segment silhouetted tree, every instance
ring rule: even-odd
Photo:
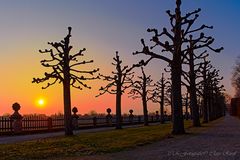
[[[220,109],[217,102],[221,99],[220,98],[222,94],[221,92],[224,91],[224,86],[222,85],[220,85],[220,81],[224,78],[219,76],[219,70],[214,69],[214,70],[208,72],[207,77],[207,87],[208,93],[209,99],[208,97],[209,114],[209,119],[210,121],[214,120],[220,116],[218,114],[217,116],[218,109],[223,110],[221,107]]]
[[[71,86],[78,89],[82,90],[82,87],[88,88],[92,88],[90,87],[82,81],[97,79],[99,77],[93,77],[93,74],[100,69],[95,69],[88,71],[80,70],[76,67],[86,64],[93,63],[93,60],[85,61],[86,60],[79,61],[79,57],[84,56],[83,52],[86,50],[85,48],[74,54],[70,54],[72,47],[70,44],[71,32],[71,27],[68,27],[68,34],[64,39],[59,42],[47,42],[53,49],[38,50],[40,53],[49,55],[51,59],[46,59],[41,61],[41,65],[48,68],[51,68],[52,71],[50,73],[44,72],[45,78],[33,78],[32,83],[40,83],[48,81],[47,85],[41,89],[45,89],[52,85],[56,84],[58,82],[63,84],[63,88],[64,110],[64,119],[65,131],[65,135],[73,135],[72,129],[71,108],[71,103],[70,90]],[[89,75],[90,77],[86,76],[84,75]]]
[[[201,83],[200,83],[202,87],[201,88],[203,89],[199,90],[198,90],[202,96],[203,100],[203,123],[208,123],[209,119],[209,106],[208,102],[210,91],[208,89],[210,84],[207,83],[209,83],[207,79],[208,72],[212,69],[212,64],[211,66],[210,61],[207,61],[205,57],[204,60],[204,61],[200,67],[200,71],[202,79]]]
[[[238,57],[237,58],[237,59],[235,63],[235,65],[233,69],[232,77],[231,81],[232,79],[232,85],[235,89],[235,97],[240,97],[240,56]]]
[[[189,114],[188,110],[189,104],[189,94],[187,91],[185,97],[183,97],[183,99],[185,107],[185,119],[188,120],[189,118]]]
[[[224,86],[220,85],[220,81],[224,78],[219,76],[219,70],[214,69],[212,65],[211,66],[210,61],[207,61],[205,57],[204,59],[204,63],[202,63],[200,68],[201,74],[198,74],[202,77],[202,81],[199,82],[201,85],[197,91],[202,97],[203,111],[203,123],[207,123],[209,120],[213,120],[224,115],[225,113],[225,100],[223,91],[225,91]],[[219,102],[224,102],[220,105]]]
[[[170,23],[171,27],[170,32],[164,27],[163,30],[160,34],[156,28],[146,30],[154,34],[150,41],[156,43],[149,48],[145,43],[143,39],[141,41],[143,45],[143,50],[140,52],[136,52],[133,54],[138,54],[142,53],[149,56],[153,58],[161,59],[169,63],[171,68],[172,90],[172,96],[173,102],[172,100],[173,110],[173,127],[172,134],[180,134],[185,133],[183,121],[182,105],[181,88],[182,63],[185,57],[184,53],[189,50],[186,46],[190,43],[188,37],[205,28],[209,28],[208,26],[204,25],[198,28],[193,28],[193,25],[199,16],[198,14],[202,9],[198,9],[183,16],[180,8],[181,4],[181,0],[176,0],[176,4],[175,13],[171,13],[168,9],[167,13],[170,18]],[[155,47],[158,46],[162,48],[161,52],[170,52],[172,55],[172,59],[167,56],[161,55],[161,53],[157,53]],[[206,43],[208,48],[213,49],[209,45],[213,43],[213,38],[208,38]],[[202,32],[200,35],[200,41],[206,38]],[[162,40],[167,40],[163,43]],[[195,49],[199,48],[197,45]]]
[[[171,116],[174,117],[172,116],[173,114],[173,106],[172,101],[173,103],[172,93],[172,89],[171,78],[166,79],[168,80],[164,80],[166,81],[165,85],[165,89],[163,90],[165,90],[164,95],[164,104],[168,106],[170,105],[171,109]],[[170,74],[171,76],[171,69],[164,68],[164,70],[165,72]],[[173,122],[173,118],[171,119]],[[161,98],[161,95],[160,96]]]
[[[142,75],[143,76],[138,76],[138,80],[132,82],[132,88],[128,94],[130,94],[130,97],[134,98],[132,99],[141,98],[142,100],[143,109],[144,117],[144,125],[147,126],[148,124],[148,113],[147,102],[151,99],[151,95],[150,94],[152,90],[150,89],[148,89],[154,85],[151,84],[153,80],[152,81],[150,74],[148,77],[145,73],[143,67],[141,67]]]
[[[167,88],[166,88],[167,86],[166,85],[170,83],[170,82],[165,79],[164,77],[164,73],[162,73],[162,78],[154,84],[155,87],[153,91],[153,96],[152,101],[155,103],[159,103],[160,105],[160,122],[163,123],[165,122],[164,115],[164,109],[165,99],[167,99],[166,94],[166,92],[165,94]]]
[[[175,134],[181,134],[185,133],[183,120],[182,109],[181,86],[181,80],[182,66],[181,62],[182,58],[182,48],[181,50],[182,44],[182,26],[184,22],[189,16],[183,17],[181,16],[181,12],[180,8],[181,4],[181,0],[176,0],[176,5],[175,14],[171,14],[169,10],[167,12],[170,18],[170,22],[172,27],[173,36],[168,32],[166,28],[163,28],[163,30],[160,34],[157,29],[150,29],[146,30],[149,32],[153,32],[154,34],[151,40],[151,41],[155,43],[154,45],[149,48],[145,43],[143,38],[142,40],[141,38],[141,42],[143,46],[143,50],[139,52],[138,51],[132,54],[138,54],[142,53],[146,55],[148,55],[152,58],[162,59],[170,64],[172,73],[171,75],[172,83],[172,98],[173,112],[172,110],[173,116],[173,128],[172,133]],[[172,53],[172,59],[171,59],[166,56],[161,55],[152,51],[156,46],[160,46],[162,49],[163,47],[162,52],[166,52],[167,51],[171,53]],[[162,36],[164,36],[169,39],[172,43],[168,41],[164,42],[166,43],[160,41],[160,40]]]
[[[116,70],[112,72],[112,75],[110,76],[107,75],[107,76],[100,74],[99,75],[103,80],[108,82],[108,84],[104,87],[102,87],[98,90],[101,92],[97,97],[106,93],[113,94],[117,95],[116,96],[116,129],[120,129],[122,128],[121,119],[121,98],[124,91],[130,87],[131,87],[132,83],[132,79],[134,76],[132,70],[133,68],[138,67],[139,67],[141,62],[142,63],[144,62],[142,61],[138,64],[134,65],[132,65],[132,67],[127,66],[122,66],[122,60],[120,60],[118,53],[119,52],[116,52],[116,56],[113,58],[114,62],[115,63],[111,63],[116,67]]]
[[[184,58],[186,59],[185,63],[189,65],[189,70],[188,74],[189,80],[190,102],[190,106],[192,109],[193,115],[193,126],[197,127],[200,126],[199,107],[197,103],[197,97],[196,81],[197,77],[196,73],[199,72],[199,67],[201,63],[196,63],[196,61],[200,59],[204,59],[204,58],[209,55],[204,54],[207,52],[206,50],[199,54],[197,54],[197,50],[205,48],[208,48],[213,51],[218,53],[224,48],[213,49],[210,45],[214,42],[214,38],[210,37],[212,36],[207,37],[204,33],[200,33],[200,36],[196,37],[198,38],[193,38],[193,35],[191,34],[190,33],[189,38],[187,38],[184,40],[189,42],[189,44],[186,50],[182,50],[186,53],[184,53]],[[205,28],[213,29],[212,28],[214,27],[210,26],[208,26],[204,25],[196,30],[201,31]],[[193,23],[195,20],[194,18]],[[195,30],[194,33],[196,32]]]

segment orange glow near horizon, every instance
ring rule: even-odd
[[[62,83],[58,83],[44,90],[40,89],[48,83],[31,84],[33,78],[43,78],[45,72],[51,73],[51,69],[41,65],[40,61],[50,57],[45,54],[40,54],[38,50],[52,49],[48,42],[60,42],[66,35],[68,26],[72,26],[72,33],[71,44],[73,47],[70,54],[76,53],[81,49],[86,48],[84,55],[78,60],[94,60],[94,63],[81,66],[83,70],[90,70],[96,68],[100,68],[99,74],[110,75],[115,69],[112,63],[116,51],[119,51],[119,56],[123,61],[123,65],[129,65],[138,63],[142,59],[147,60],[148,56],[143,55],[133,56],[133,52],[142,50],[141,38],[149,40],[151,36],[145,29],[155,27],[161,29],[170,25],[165,13],[160,10],[171,9],[174,2],[166,1],[159,1],[158,5],[143,1],[136,3],[142,7],[151,7],[151,10],[157,12],[139,12],[135,2],[129,2],[126,8],[126,1],[119,1],[112,3],[107,3],[108,0],[103,4],[100,1],[88,2],[75,1],[71,3],[64,1],[60,3],[37,1],[27,3],[6,1],[0,7],[1,29],[0,31],[1,35],[0,42],[1,54],[0,73],[1,77],[0,84],[0,117],[4,114],[13,114],[12,104],[16,102],[22,106],[18,113],[23,115],[32,114],[43,114],[50,115],[64,112],[63,88]],[[195,3],[186,3],[186,8],[197,6],[205,8],[202,18],[199,22],[204,24],[204,18],[208,19],[211,25],[216,26],[213,31],[213,36],[217,39],[216,47],[226,47],[222,54],[210,54],[210,59],[213,63],[213,66],[220,70],[220,75],[224,77],[222,83],[226,88],[226,92],[234,97],[234,89],[231,85],[231,71],[239,50],[235,42],[238,42],[239,35],[238,25],[228,25],[234,28],[228,29],[229,34],[222,34],[222,31],[226,30],[221,18],[215,18],[214,14],[233,18],[225,18],[227,24],[235,24],[238,17],[238,10],[237,5],[232,6],[237,10],[223,13],[218,12],[219,7],[225,8],[225,6],[213,5],[215,2],[208,2],[209,6],[204,2],[200,1]],[[112,114],[116,114],[116,99],[115,95],[106,94],[97,98],[95,96],[99,94],[99,87],[106,86],[107,82],[99,79],[91,81],[84,81],[87,85],[92,87],[92,89],[83,88],[83,90],[78,90],[71,87],[71,107],[78,107],[78,114],[83,114],[95,111],[98,113],[106,113],[107,108],[112,108]],[[122,113],[129,113],[130,108],[134,110],[133,114],[143,114],[143,111],[141,99],[134,100],[128,97],[128,91],[127,89],[122,98]],[[162,73],[167,65],[164,61],[153,59],[145,68],[146,74],[150,75],[154,82],[160,79]],[[149,113],[159,110],[160,106],[149,101],[148,108]],[[137,68],[134,72],[136,77],[142,73]],[[44,6],[46,11],[42,12],[42,7],[38,6]],[[217,9],[217,12],[213,13],[211,9]],[[235,4],[226,2],[227,5]],[[124,8],[124,12],[120,8]],[[94,76],[98,76],[97,72]]]

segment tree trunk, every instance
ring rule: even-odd
[[[199,107],[197,101],[196,88],[196,84],[195,79],[196,81],[196,76],[194,68],[194,56],[193,58],[194,54],[192,48],[193,47],[192,42],[190,42],[191,43],[190,45],[189,56],[189,60],[190,76],[190,105],[192,109],[193,115],[193,126],[197,127],[201,126],[200,124],[199,111]]]
[[[204,95],[203,102],[203,123],[208,123],[208,109],[207,100],[207,96]]]
[[[162,73],[162,78],[161,82],[162,84],[161,95],[160,110],[160,119],[161,117],[160,122],[163,124],[165,120],[164,117],[164,89],[165,87],[163,74]]]
[[[208,110],[209,112],[208,106],[209,108],[208,104],[208,100],[209,96],[208,98],[209,93],[208,95],[207,84],[207,80],[206,76],[207,72],[206,66],[206,62],[205,62],[203,70],[203,84],[204,82],[203,87],[204,87],[203,90],[203,123],[208,123],[209,119],[209,114]]]
[[[172,95],[173,101],[172,99],[173,109],[173,128],[172,133],[175,134],[183,134],[185,133],[184,126],[183,118],[182,105],[181,88],[181,65],[178,60],[177,63],[178,64],[172,64]]]
[[[218,107],[216,106],[216,98],[215,95],[214,95],[213,101],[214,103],[213,103],[213,110],[212,110],[212,113],[213,113],[213,120],[215,120],[216,119],[216,107]],[[215,93],[214,93],[215,94]]]
[[[160,119],[161,117],[160,122],[161,124],[165,123],[164,112],[164,106],[162,102],[160,102]]]
[[[122,122],[121,111],[121,94],[122,96],[121,89],[121,84],[118,83],[117,86],[116,102],[116,129],[122,129],[122,124],[121,120]]]
[[[63,72],[64,76],[63,84],[64,100],[64,119],[65,131],[65,135],[73,135],[72,119],[71,112],[71,100],[70,83],[70,75],[69,58],[69,42],[70,41],[66,42],[66,47],[64,51],[64,58],[63,56],[64,62]]]
[[[65,131],[65,135],[73,135],[72,127],[72,123],[71,108],[71,104],[70,87],[70,82],[69,78],[65,77],[63,84],[64,100],[64,119]]]
[[[143,107],[144,121],[144,126],[148,126],[148,116],[147,101],[147,78],[144,72],[143,73],[143,79],[142,83],[143,81],[142,94],[142,99]]]
[[[143,97],[142,100],[143,106],[144,120],[144,126],[148,126],[148,113],[147,104],[146,97]]]
[[[189,118],[188,105],[188,93],[186,94],[185,107],[185,119],[188,120]]]
[[[197,103],[196,91],[196,87],[194,86],[191,87],[193,88],[189,87],[191,88],[190,91],[190,105],[192,109],[193,115],[193,126],[197,127],[201,126],[200,124],[199,111],[199,107]]]
[[[172,133],[175,134],[185,134],[183,117],[182,106],[181,86],[182,63],[181,65],[182,58],[182,54],[181,47],[182,43],[181,38],[181,12],[180,10],[181,0],[178,0],[176,1],[177,7],[175,11],[176,15],[176,22],[174,30],[174,52],[171,66],[172,76],[171,75],[172,83],[172,93],[173,103],[172,101],[173,107],[173,128]]]
[[[208,92],[210,92],[209,97],[209,121],[212,121],[213,119],[213,103],[214,101],[212,88],[213,87],[209,86],[210,91]]]

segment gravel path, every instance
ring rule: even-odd
[[[213,127],[208,129],[200,134],[194,135],[186,135],[168,139],[145,146],[143,146],[130,150],[121,152],[102,155],[86,157],[82,157],[78,159],[85,160],[235,160],[240,159],[240,120],[236,118],[227,115],[223,120],[218,123]]]

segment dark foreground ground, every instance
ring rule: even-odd
[[[68,160],[72,159],[87,160],[235,160],[240,159],[240,120],[234,117],[227,115],[224,119],[220,121],[213,127],[208,129],[197,135],[193,134],[186,135],[168,139],[148,145],[139,147],[131,150],[114,153],[101,155],[84,157],[74,158],[67,158]]]

